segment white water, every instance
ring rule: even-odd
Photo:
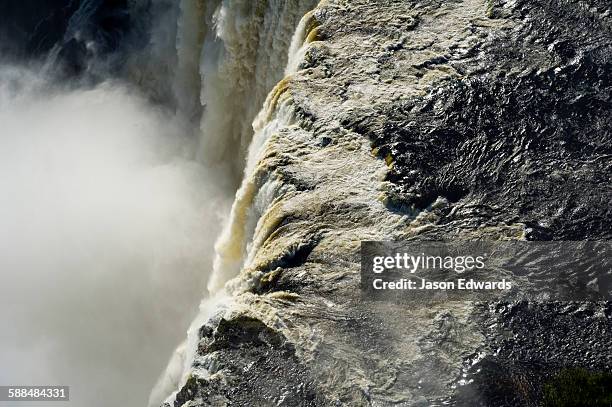
[[[314,4],[314,0],[217,0],[218,6],[213,13],[206,12],[204,27],[213,28],[204,34],[200,57],[201,103],[204,108],[201,129],[202,138],[199,152],[205,161],[228,167],[237,182],[242,179],[244,163],[253,132],[252,123],[261,108],[268,93],[283,76],[288,58],[288,52],[293,34],[300,19]]]
[[[288,63],[294,64],[296,57],[290,52],[300,52],[301,46],[295,46],[304,41],[304,23],[309,17],[305,15],[314,1],[287,1],[275,0],[268,5],[267,11],[272,14],[263,21],[292,17],[292,24],[268,23],[263,26],[264,30],[254,37],[262,36],[266,38],[260,50],[265,55],[256,57],[255,70],[269,70],[264,77],[275,77],[276,81],[257,81],[257,101],[265,89],[267,95],[265,102],[247,106],[242,110],[253,110],[256,106],[258,114],[232,116],[248,123],[248,129],[225,133],[225,140],[231,146],[231,140],[239,137],[244,145],[248,143],[247,152],[235,151],[234,154],[244,154],[246,161],[243,171],[242,181],[232,208],[229,220],[215,246],[215,261],[208,287],[209,292],[213,294],[222,289],[226,282],[237,275],[247,255],[247,246],[252,237],[263,207],[252,205],[260,194],[259,189],[267,180],[261,178],[266,176],[257,172],[257,165],[268,138],[280,128],[291,124],[293,116],[291,102],[286,96],[286,85],[279,81],[283,76],[292,74],[295,67],[289,67]],[[207,119],[214,122],[210,125],[218,125],[222,120],[210,112],[204,116],[203,129],[208,129]],[[218,132],[202,131],[204,140],[217,137]],[[284,29],[274,35],[270,33],[269,27],[276,25]],[[284,51],[280,51],[279,46],[270,48],[271,44],[280,43],[283,37]],[[230,14],[219,8],[219,14]],[[208,70],[202,69],[204,79]],[[226,50],[222,59],[228,59]],[[240,71],[239,78],[244,77],[244,72]],[[243,22],[244,17],[234,17]],[[270,62],[283,60],[282,64]],[[286,26],[292,26],[292,30],[288,31]],[[218,151],[212,148],[208,151]],[[238,0],[239,5],[244,4]]]
[[[170,28],[172,13],[155,20],[163,24],[155,29],[149,58],[165,66],[139,66],[137,56],[130,61],[128,77],[145,87],[146,94],[160,100],[170,87],[179,108],[172,114],[138,96],[138,91],[122,83],[105,82],[93,88],[59,89],[45,76],[22,67],[0,66],[0,277],[0,320],[12,329],[0,329],[0,367],[0,383],[71,385],[71,405],[97,407],[146,404],[146,397],[172,348],[183,338],[185,327],[192,321],[187,342],[176,351],[168,369],[151,395],[152,406],[177,389],[193,361],[199,327],[214,313],[231,301],[222,287],[237,274],[253,246],[250,242],[259,227],[261,213],[278,192],[278,183],[258,173],[257,163],[266,139],[278,128],[292,121],[292,107],[288,97],[270,98],[253,128],[252,124],[268,93],[286,72],[291,45],[302,41],[303,33],[295,30],[301,17],[315,4],[315,0],[181,0],[179,21]],[[231,192],[240,182],[248,155],[245,176],[228,220],[219,219],[229,212]],[[211,273],[209,297],[202,301],[199,314],[194,311]],[[176,50],[168,49],[168,37],[176,34]],[[213,240],[224,227],[213,255]]]
[[[198,341],[198,332],[202,324],[231,300],[230,293],[224,290],[225,285],[236,276],[249,256],[257,248],[251,242],[260,226],[261,215],[278,193],[279,184],[258,171],[257,165],[268,138],[281,127],[289,125],[293,119],[293,109],[290,99],[285,97],[283,83],[273,86],[285,75],[293,74],[300,57],[292,53],[302,53],[307,18],[304,14],[316,4],[314,0],[276,0],[266,1],[236,0],[219,2],[214,12],[207,8],[199,11],[206,21],[204,27],[212,27],[214,31],[203,34],[200,72],[201,100],[203,108],[200,152],[205,162],[214,163],[232,173],[244,174],[227,222],[215,246],[215,258],[208,288],[210,297],[205,299],[200,306],[200,313],[191,325],[186,342],[179,346],[151,394],[149,406],[155,406],[165,399],[171,404],[177,390],[185,381],[191,367]],[[193,9],[193,0],[183,0],[182,9]]]

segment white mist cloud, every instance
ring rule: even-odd
[[[105,84],[89,90],[53,90],[38,76],[16,68],[0,68],[0,324],[0,384],[71,385],[71,407],[145,406],[151,389],[176,344],[181,341],[201,299],[211,262],[212,246],[220,225],[218,214],[228,203],[207,170],[191,159],[192,146],[191,129],[166,112],[149,105],[120,84]]]

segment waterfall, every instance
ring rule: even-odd
[[[194,1],[182,0],[179,5],[180,16],[178,20],[177,29],[176,45],[177,64],[173,86],[178,110],[184,114],[192,120],[200,120],[202,109],[200,101],[200,91],[201,83],[199,69],[201,48],[206,33],[214,30],[212,16],[218,5],[219,1]]]
[[[171,403],[175,393],[185,381],[195,355],[201,326],[232,300],[224,290],[225,284],[237,275],[257,247],[254,237],[266,224],[261,215],[282,189],[278,182],[269,178],[264,168],[257,166],[267,139],[280,128],[293,122],[293,108],[286,81],[281,79],[295,71],[303,54],[307,35],[312,26],[312,13],[308,12],[317,4],[316,0],[181,0],[177,39],[178,66],[174,86],[176,96],[185,111],[194,116],[200,116],[201,139],[198,153],[201,160],[209,165],[222,168],[237,182],[242,179],[228,219],[215,246],[215,258],[208,286],[209,295],[200,306],[200,313],[190,327],[186,341],[177,348],[168,365],[151,394],[149,406],[157,406],[165,399]]]
[[[199,54],[194,54],[193,49],[184,54],[184,63],[197,58],[199,62],[200,100],[202,109],[201,128],[202,136],[199,149],[201,159],[227,169],[237,184],[242,177],[243,165],[253,132],[251,124],[261,107],[268,93],[283,76],[288,58],[288,52],[293,34],[302,16],[316,4],[313,0],[231,0],[204,2],[192,0],[183,0],[185,10],[196,9],[201,18],[200,25],[182,23],[182,38],[197,37]],[[193,20],[193,13],[183,13],[184,17]]]

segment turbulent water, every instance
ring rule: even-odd
[[[307,11],[315,5],[315,1],[246,1],[209,3],[204,7],[196,7],[192,1],[181,2],[182,15],[180,24],[179,49],[191,49],[192,56],[185,52],[179,58],[179,67],[194,64],[193,52],[199,52],[201,56],[200,76],[192,76],[189,83],[200,83],[202,108],[200,153],[202,161],[222,166],[228,175],[245,172],[244,179],[238,191],[228,220],[215,246],[215,257],[208,285],[210,298],[202,301],[200,315],[192,324],[187,342],[179,347],[151,396],[150,405],[157,405],[184,382],[194,357],[199,328],[217,309],[230,301],[223,289],[225,284],[238,273],[254,246],[251,242],[263,210],[275,196],[274,186],[260,188],[260,179],[255,167],[265,141],[280,125],[289,123],[291,114],[289,106],[273,117],[281,90],[275,84],[285,75],[292,58],[301,48],[295,46],[304,42],[304,32],[298,24]],[[194,25],[193,14],[199,12],[206,24],[204,28]]]
[[[542,385],[561,369],[577,366],[609,371],[610,303],[495,304],[481,307],[469,302],[440,303],[430,307],[372,301],[360,291],[359,241],[369,240],[531,240],[608,238],[610,229],[610,166],[609,129],[610,15],[606,1],[433,1],[424,3],[381,0],[323,1],[298,27],[286,70],[290,75],[276,85],[255,123],[255,134],[244,179],[233,206],[231,218],[217,244],[215,268],[208,287],[214,292],[224,285],[233,297],[224,310],[196,321],[186,349],[196,349],[173,405],[205,406],[210,405],[362,406],[381,405],[540,405]]]
[[[541,393],[538,386],[563,365],[609,370],[610,304],[531,305],[513,304],[484,307],[460,302],[408,308],[364,298],[359,288],[359,242],[365,240],[490,239],[533,240],[607,238],[610,233],[609,145],[610,13],[604,0],[530,2],[526,0],[400,2],[387,0],[218,0],[50,1],[38,8],[35,0],[24,0],[21,7],[0,4],[0,221],[4,230],[0,238],[0,317],[13,327],[0,333],[0,364],[15,368],[0,371],[0,382],[68,384],[77,406],[162,405],[302,405],[475,405],[535,404]],[[515,355],[524,355],[542,367],[537,372]]]
[[[293,36],[300,20],[315,4],[314,0],[159,1],[146,6],[144,2],[110,5],[97,1],[53,5],[39,10],[41,17],[6,4],[4,12],[23,25],[3,25],[0,38],[5,57],[0,62],[1,169],[2,211],[1,268],[12,273],[3,276],[2,316],[15,327],[1,338],[0,361],[18,368],[3,371],[2,382],[70,384],[72,403],[91,406],[142,405],[173,344],[179,343],[208,282],[209,292],[193,325],[195,330],[218,307],[228,303],[221,288],[239,270],[265,201],[265,192],[255,194],[252,180],[243,183],[232,211],[228,204],[244,173],[251,174],[261,147],[276,122],[265,109],[253,129],[253,124],[268,94],[285,74],[290,54],[298,53],[303,31]],[[178,388],[196,350],[193,341],[180,346],[167,372],[153,391],[150,404],[156,405]],[[213,241],[226,223],[213,256]],[[38,70],[24,67],[29,57]],[[147,34],[150,43],[144,45],[139,38]],[[248,153],[254,133],[257,143]],[[75,77],[69,87],[61,81]]]

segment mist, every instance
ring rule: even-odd
[[[216,174],[193,159],[194,128],[171,113],[148,103],[132,87],[108,81],[92,88],[56,88],[43,75],[18,67],[0,67],[0,322],[0,383],[15,385],[69,385],[72,407],[145,406],[150,391],[176,345],[181,341],[201,299],[210,267],[213,244],[230,200]]]

